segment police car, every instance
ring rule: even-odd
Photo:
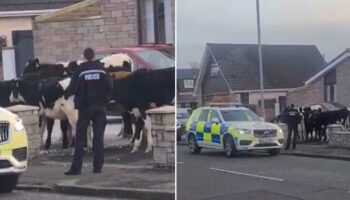
[[[27,167],[28,140],[26,131],[21,119],[16,115],[0,107],[0,193],[5,193],[10,192],[16,187],[20,174],[26,171]]]
[[[232,157],[241,151],[256,150],[266,150],[271,155],[275,155],[279,154],[280,150],[283,146],[283,133],[280,127],[274,124],[263,122],[256,114],[246,107],[238,106],[233,106],[229,107],[204,107],[196,109],[189,118],[186,124],[186,130],[189,148],[190,152],[194,154],[200,153],[202,147],[208,148],[223,149],[228,157]]]

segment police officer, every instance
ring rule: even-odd
[[[302,117],[296,108],[294,108],[294,104],[290,104],[292,105],[285,111],[285,121],[288,127],[288,134],[287,143],[285,149],[288,150],[290,146],[292,134],[293,132],[293,149],[297,148],[296,147],[296,142],[298,135],[299,137],[298,129],[298,125],[301,121]]]
[[[103,147],[104,146],[103,142],[106,123],[106,106],[109,101],[112,88],[112,82],[107,71],[104,68],[102,64],[98,61],[94,61],[94,50],[91,48],[86,48],[84,52],[85,63],[81,64],[73,75],[69,88],[66,95],[66,98],[71,95],[75,95],[75,107],[79,111],[76,134],[74,158],[70,169],[64,174],[69,175],[77,175],[81,174],[83,155],[87,137],[87,129],[92,120],[93,132],[93,151],[94,155],[93,166],[93,173],[101,173],[104,160]]]

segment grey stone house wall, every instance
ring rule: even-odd
[[[114,47],[135,45],[138,44],[137,5],[137,0],[101,0],[101,18],[69,21],[61,22],[39,23],[34,23],[33,33],[34,37],[34,49],[35,57],[40,58],[41,62],[55,62],[73,60],[79,58],[83,49],[87,47],[100,48],[107,48],[110,44]]]
[[[346,58],[344,61],[338,64],[336,72],[337,84],[336,83],[337,89],[337,102],[339,102],[341,104],[348,106],[350,106],[350,58]]]
[[[324,102],[324,86],[323,77],[322,77],[317,80],[317,81],[312,83],[309,85],[298,88],[287,93],[287,105],[289,105],[293,103],[296,107],[299,107],[304,105],[321,103]]]

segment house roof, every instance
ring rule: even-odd
[[[294,88],[301,86],[305,80],[324,68],[324,59],[315,45],[262,45],[264,84],[264,89],[271,89]],[[215,62],[217,63],[221,70],[227,83],[232,91],[249,90],[255,90],[260,88],[259,75],[259,70],[258,47],[256,44],[227,44],[207,43],[207,49],[213,57]],[[204,72],[200,72],[199,76],[204,75]],[[205,67],[207,65],[203,63]]]
[[[101,14],[101,0],[84,0],[57,10],[53,12],[50,12],[46,14],[38,16],[35,18],[35,22],[51,22],[68,21],[80,19],[85,18],[95,17],[99,17]]]
[[[9,11],[18,11],[39,10],[46,10],[57,9],[72,5],[73,4],[80,2],[84,0],[1,0],[0,3],[0,12]]]
[[[336,66],[346,58],[350,57],[350,49],[347,49],[333,59],[327,64],[327,66],[317,73],[312,76],[312,77],[305,81],[306,86],[307,85],[317,80],[328,72],[335,68],[336,68]]]
[[[195,69],[189,68],[178,68],[177,71],[177,79],[194,79],[198,73],[199,70],[197,69],[193,70]]]

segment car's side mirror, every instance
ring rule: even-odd
[[[211,121],[211,123],[216,123],[216,124],[220,123],[220,120],[217,118],[212,118]]]

